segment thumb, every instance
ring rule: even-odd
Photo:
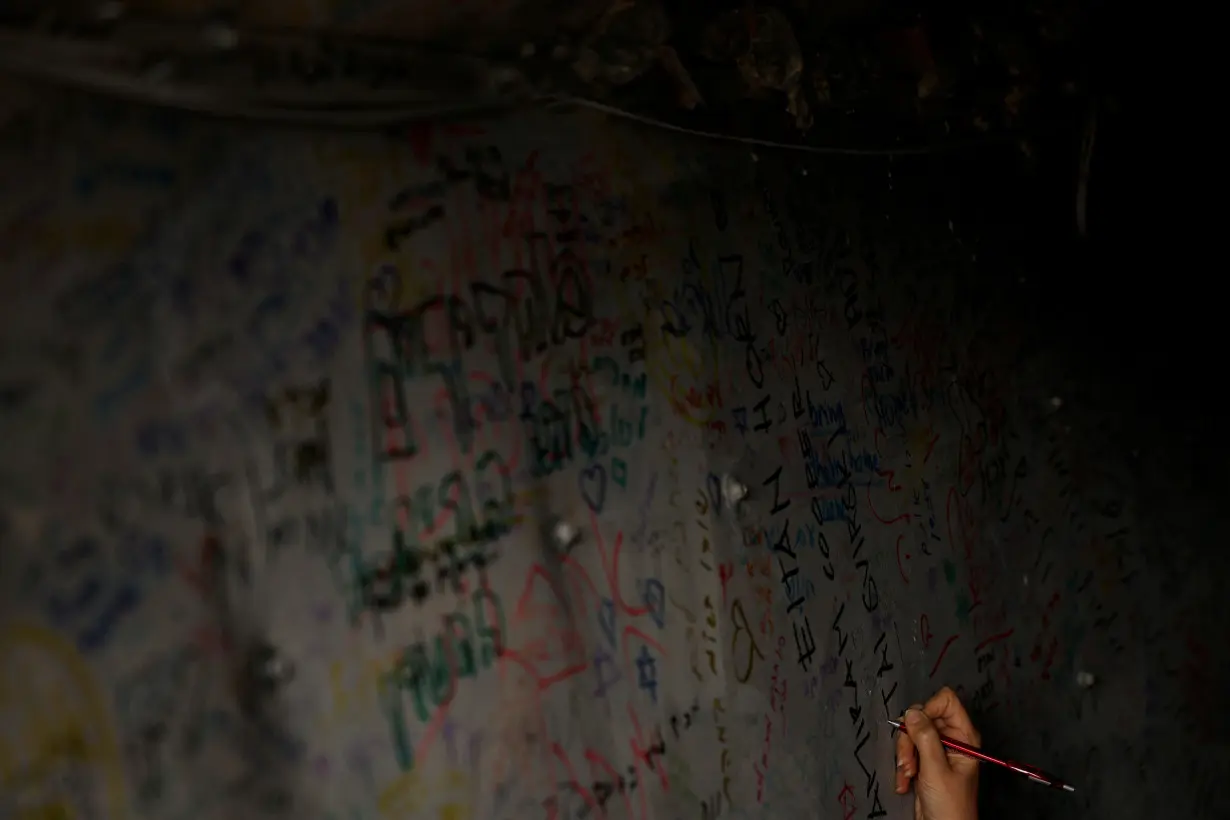
[[[920,760],[920,776],[924,777],[933,772],[938,773],[950,770],[947,754],[939,738],[939,734],[932,721],[921,709],[911,708],[905,713],[905,724],[911,740],[917,749]]]

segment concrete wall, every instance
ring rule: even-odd
[[[960,690],[991,748],[1059,772],[1079,787],[1073,796],[985,773],[987,817],[1201,816],[1225,800],[1212,789],[1227,749],[1200,718],[1220,708],[1210,675],[1225,650],[1204,637],[1198,608],[1215,586],[1180,528],[1159,535],[1157,512],[1134,491],[1129,447],[1102,450],[1098,417],[1052,403],[1080,388],[1027,345],[1029,328],[979,301],[1004,274],[986,263],[932,190],[894,188],[892,163],[856,160],[820,164],[698,143],[602,121],[529,114],[511,121],[422,126],[394,138],[256,129],[56,97],[9,114],[0,141],[0,272],[6,285],[1,370],[3,627],[0,631],[0,816],[27,818],[691,818],[912,817],[912,802],[892,794],[893,742],[884,720],[948,682]],[[1074,684],[1082,669],[1098,676],[1092,690]]]

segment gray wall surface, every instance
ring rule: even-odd
[[[1150,443],[1113,439],[1114,421],[1075,401],[1089,390],[1076,366],[1031,344],[1028,318],[994,312],[986,295],[1004,279],[930,192],[892,179],[913,160],[805,160],[701,143],[586,116],[527,114],[505,121],[415,127],[396,137],[264,129],[54,97],[8,111],[0,138],[0,275],[4,276],[0,401],[3,603],[0,633],[0,818],[637,818],[912,818],[912,800],[893,794],[893,738],[885,720],[947,683],[959,690],[992,750],[1053,770],[1078,786],[1074,796],[983,771],[985,817],[1213,817],[1227,806],[1213,779],[1228,766],[1225,742],[1207,719],[1222,708],[1215,672],[1227,649],[1204,633],[1218,586],[1190,522],[1211,511],[1155,455]]]

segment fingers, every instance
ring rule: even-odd
[[[930,717],[922,709],[910,708],[905,715],[905,726],[911,740],[918,753],[920,772],[927,773],[931,772],[940,773],[950,771],[946,750],[940,742],[939,733]]]
[[[941,732],[954,739],[976,746],[980,746],[981,738],[956,694],[950,687],[944,687],[927,702],[923,710],[937,726]]]
[[[903,795],[909,788],[909,782],[917,773],[917,765],[914,745],[905,729],[898,732],[896,742],[896,792]]]

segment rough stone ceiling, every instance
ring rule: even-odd
[[[470,97],[485,107],[542,99],[581,99],[685,128],[801,144],[883,148],[998,138],[1015,140],[1028,152],[1028,137],[1073,100],[1092,94],[1089,39],[1094,16],[1079,0],[1017,0],[980,6],[968,2],[940,7],[920,2],[781,0],[766,2],[675,0],[333,0],[214,2],[208,0],[135,0],[131,2],[10,2],[0,17],[9,33],[127,43],[141,54],[113,61],[144,82],[155,75],[164,83],[215,88],[228,80],[253,103],[251,78],[238,80],[225,64],[289,62],[299,66],[301,86],[312,86],[330,106],[369,104],[371,99],[417,101],[425,113],[443,102],[462,107]],[[392,53],[414,54],[404,64],[365,81],[321,91],[321,70],[283,43],[255,53],[262,36],[289,32],[337,39],[380,38]],[[148,20],[196,31],[222,26],[236,33],[237,41],[206,58],[167,40],[142,39],[132,22]],[[29,54],[23,68],[76,59],[9,50]]]

